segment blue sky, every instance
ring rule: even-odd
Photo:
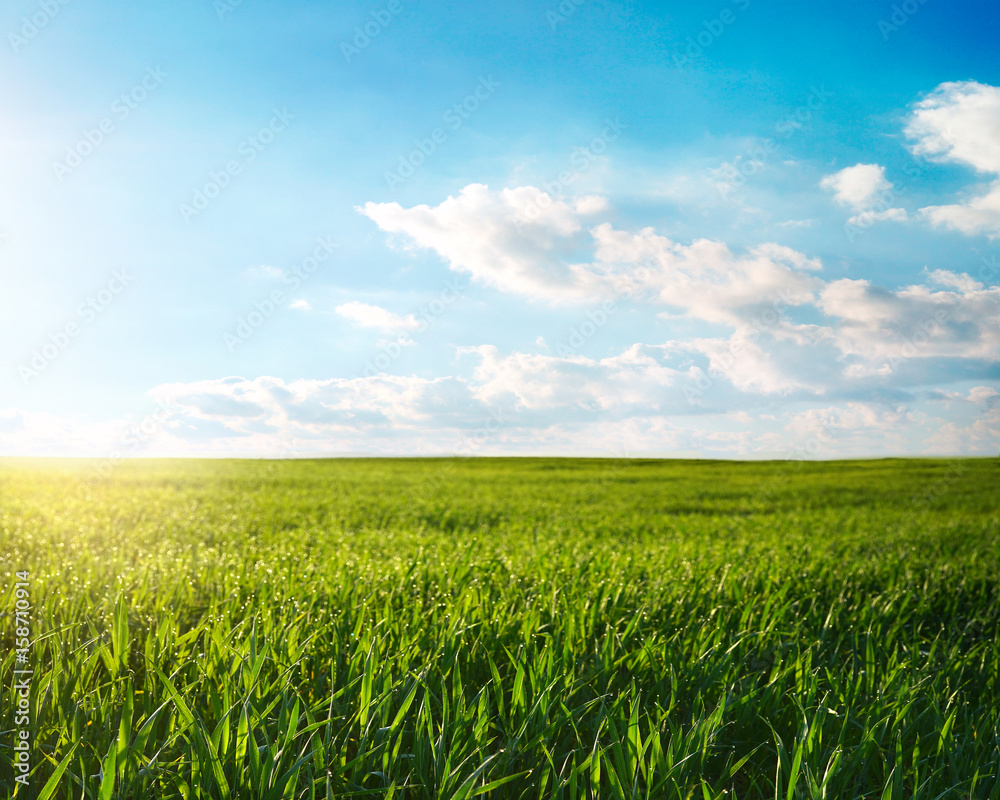
[[[991,2],[770,2],[600,3],[287,2],[208,0],[145,5],[95,0],[12,1],[0,13],[0,179],[0,342],[0,455],[120,456],[495,453],[647,454],[750,458],[996,453],[1000,447],[1000,65],[995,56],[1000,17]]]

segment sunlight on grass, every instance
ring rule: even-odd
[[[997,797],[1000,717],[1000,529],[995,461],[881,461],[828,464],[486,459],[482,460],[156,461],[122,463],[107,481],[88,485],[86,463],[0,461],[0,538],[8,587],[19,569],[30,571],[36,631],[32,787],[48,787],[59,798],[296,798],[350,796],[425,798]],[[7,707],[0,728],[0,795],[14,791]],[[11,686],[15,635],[6,622],[0,629],[3,686]]]

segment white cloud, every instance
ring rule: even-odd
[[[1000,88],[972,81],[942,83],[924,99],[916,104],[904,132],[915,141],[910,148],[915,154],[943,161],[950,161],[968,164],[981,173],[1000,174]]]
[[[882,367],[895,361],[918,358],[980,359],[991,362],[1000,361],[1000,288],[984,288],[966,275],[961,276],[942,270],[930,272],[931,278],[958,291],[935,291],[924,285],[914,285],[894,291],[875,286],[866,280],[841,279],[827,284],[820,295],[818,306],[827,315],[837,318],[833,332],[837,346],[843,354],[853,356],[868,364]]]
[[[824,177],[819,186],[834,193],[834,199],[839,203],[859,211],[870,208],[880,196],[891,190],[892,185],[885,177],[885,168],[877,164],[864,164],[860,163]]]
[[[954,402],[970,403],[976,405],[986,405],[995,397],[1000,397],[1000,393],[996,388],[985,386],[976,386],[969,390],[968,395],[955,391],[941,391],[936,394],[936,398],[947,401]]]
[[[460,252],[468,269],[497,285],[520,292],[533,285],[550,298],[599,299],[626,285],[627,295],[668,308],[660,317],[683,316],[733,328],[730,337],[670,343],[672,350],[705,358],[705,368],[739,392],[751,394],[825,393],[838,391],[838,381],[880,382],[887,387],[901,369],[915,375],[932,368],[943,374],[967,361],[994,362],[1000,359],[1000,289],[990,289],[969,277],[944,270],[928,271],[930,282],[946,290],[919,285],[889,291],[864,280],[843,279],[827,283],[820,278],[821,262],[790,248],[770,242],[736,254],[724,243],[702,239],[683,245],[646,228],[636,232],[618,230],[605,221],[587,229],[592,250],[588,259],[567,260],[568,236],[578,255],[587,242],[582,223],[571,204],[554,201],[546,205],[552,216],[543,226],[548,242],[544,264],[527,257],[505,215],[514,192],[533,192],[536,199],[544,194],[528,187],[494,193],[476,184],[437,207],[402,208],[392,203],[392,229],[419,238],[424,230],[434,230],[432,247],[444,256]],[[552,384],[542,389],[528,377],[551,370],[553,382],[566,369],[579,381],[583,362],[548,362],[523,355],[503,363],[503,374],[520,374],[525,388],[513,393],[523,400],[557,390]],[[853,202],[867,202],[883,180],[881,166],[859,165],[839,173],[837,184]],[[795,306],[813,306],[829,319],[809,325],[792,324],[786,315]],[[465,249],[472,235],[466,215],[474,213],[491,247]],[[593,378],[587,377],[582,396],[601,406],[604,395],[588,395]],[[880,212],[884,218],[903,218],[905,211],[899,209]],[[514,272],[510,281],[503,274],[504,264]],[[503,231],[507,239],[489,232]]]
[[[632,294],[650,296],[693,317],[734,325],[778,301],[795,304],[804,303],[821,283],[812,273],[821,268],[820,262],[779,244],[766,243],[737,256],[723,243],[699,239],[685,246],[646,228],[637,233],[616,230],[610,223],[600,223],[584,231],[584,210],[595,213],[605,206],[590,197],[572,204],[552,197],[531,186],[492,192],[484,185],[472,184],[435,207],[422,205],[407,209],[395,203],[367,203],[362,212],[387,232],[404,234],[417,246],[433,249],[456,270],[464,271],[504,291],[550,300],[591,301]],[[531,221],[525,221],[525,208],[537,209]],[[588,261],[581,254],[585,248],[593,251]]]
[[[926,452],[930,454],[943,455],[963,453],[985,455],[995,455],[1000,447],[1000,406],[986,410],[972,421],[965,424],[940,418],[932,420],[933,431],[924,442]]]
[[[871,441],[877,440],[883,452],[896,453],[912,452],[917,446],[914,441],[928,436],[930,432],[922,423],[922,416],[911,411],[903,404],[880,404],[869,402],[849,402],[845,404],[814,408],[786,415],[785,432],[795,441],[804,443],[806,451],[819,458],[847,457],[871,453]]]
[[[904,131],[914,142],[910,148],[915,154],[936,160],[966,164],[982,174],[1000,176],[1000,88],[972,81],[942,83],[925,98],[916,104]],[[985,233],[991,236],[1000,235],[1000,181],[994,181],[984,192],[962,203],[926,207],[920,210],[933,224],[951,228],[967,234]]]
[[[0,454],[96,456],[95,466],[112,472],[120,455],[238,455],[303,456],[316,454],[379,453],[385,454],[590,452],[628,456],[651,454],[826,458],[926,452],[994,455],[1000,443],[1000,406],[977,409],[970,403],[960,404],[966,410],[944,419],[899,403],[845,402],[774,413],[747,410],[681,414],[672,395],[682,374],[662,366],[665,350],[639,345],[612,359],[551,359],[516,353],[478,352],[482,374],[478,379],[397,377],[291,381],[266,376],[250,380],[237,377],[160,386],[150,393],[173,404],[173,410],[140,436],[121,419],[87,423],[46,414],[0,410]],[[555,379],[546,381],[544,371],[555,369]]]
[[[312,306],[307,300],[303,299],[296,299],[289,304],[289,308],[299,310],[308,311],[312,310]]]
[[[889,208],[884,210],[867,210],[853,216],[847,220],[847,224],[865,227],[877,221],[891,221],[904,222],[908,220],[908,214],[905,209],[899,208]]]
[[[574,202],[573,207],[579,215],[587,216],[608,210],[609,204],[607,198],[599,196],[593,195],[579,198]]]
[[[987,192],[964,203],[948,205],[924,207],[920,210],[933,224],[954,229],[968,235],[984,233],[992,237],[1000,234],[1000,181],[992,184]]]
[[[435,250],[454,270],[471,274],[474,278],[507,292],[552,300],[577,298],[587,294],[594,277],[585,270],[570,263],[574,247],[583,239],[581,216],[603,210],[604,204],[586,197],[574,205],[553,197],[534,187],[522,187],[492,192],[483,184],[469,184],[455,197],[449,197],[434,208],[424,204],[405,209],[397,203],[368,203],[358,210],[386,232],[404,234],[415,246]]]
[[[423,378],[380,375],[365,378],[285,381],[267,376],[251,380],[237,378],[162,385],[152,391],[156,399],[177,408],[185,415],[196,418],[223,420],[237,433],[250,433],[268,426],[291,426],[300,437],[313,435],[321,428],[359,433],[364,429],[389,424],[406,426],[422,420],[446,421],[445,413],[451,415],[451,425],[462,422],[461,407],[473,412],[478,405],[462,382],[454,378]]]
[[[605,274],[628,274],[640,267],[644,286],[654,292],[657,300],[695,318],[736,327],[778,305],[799,305],[808,302],[822,283],[813,273],[822,268],[820,262],[789,248],[774,244],[766,244],[753,248],[743,255],[734,255],[724,243],[701,239],[684,246],[656,233],[650,227],[635,234],[616,230],[606,222],[591,230],[596,246],[596,262]]]
[[[86,422],[39,413],[0,409],[0,454],[69,455],[125,455],[296,455],[365,452],[377,453],[612,452],[760,456],[803,453],[813,458],[932,451],[992,454],[1000,444],[1000,392],[986,385],[944,395],[960,401],[947,419],[929,416],[903,402],[827,401],[810,409],[773,411],[767,396],[790,393],[797,404],[843,390],[849,395],[857,386],[829,368],[838,361],[830,341],[809,336],[805,326],[782,323],[754,338],[738,332],[729,340],[635,344],[608,358],[501,351],[488,344],[460,351],[460,374],[431,377],[384,375],[346,379],[284,381],[274,377],[235,377],[161,385],[149,392],[161,408],[149,429],[117,420]]]
[[[984,404],[992,398],[1000,396],[1000,392],[996,389],[992,387],[982,386],[972,387],[969,393],[968,401],[975,404]]]
[[[703,354],[708,360],[703,372],[714,382],[724,379],[736,390],[735,394],[756,395],[788,394],[795,391],[815,395],[825,393],[829,377],[817,372],[816,365],[829,363],[831,344],[820,344],[819,348],[808,326],[793,325],[783,320],[760,330],[747,326],[736,331],[728,338],[701,339],[685,342],[671,342],[670,346],[677,351]],[[696,379],[695,386],[705,381]]]
[[[356,327],[377,329],[386,333],[397,333],[416,330],[420,327],[420,323],[413,314],[400,316],[378,306],[355,301],[339,305],[335,309],[336,313],[351,321]]]
[[[933,283],[958,290],[964,293],[975,292],[983,289],[984,287],[982,283],[974,279],[966,273],[958,274],[951,271],[941,269],[927,270],[928,276]]]
[[[495,346],[484,345],[463,351],[478,356],[479,362],[472,376],[476,385],[472,393],[486,404],[514,404],[528,411],[570,411],[650,414],[678,407],[683,398],[678,385],[683,374],[665,364],[664,347],[634,345],[619,355],[597,360],[580,355],[562,357],[547,355],[520,353],[501,354]]]

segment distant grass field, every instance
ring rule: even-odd
[[[92,468],[83,462],[0,461],[0,680],[0,797],[111,798],[698,798],[1000,798],[1000,464],[997,460],[753,463],[531,459],[292,461],[140,461],[119,463],[108,480],[87,484]],[[16,787],[12,759],[15,573],[27,570],[32,612],[31,792]]]

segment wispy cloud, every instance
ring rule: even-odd
[[[420,322],[413,314],[397,315],[379,306],[354,301],[339,305],[335,309],[336,313],[349,320],[357,327],[376,329],[384,333],[397,333],[416,330],[420,327]]]

